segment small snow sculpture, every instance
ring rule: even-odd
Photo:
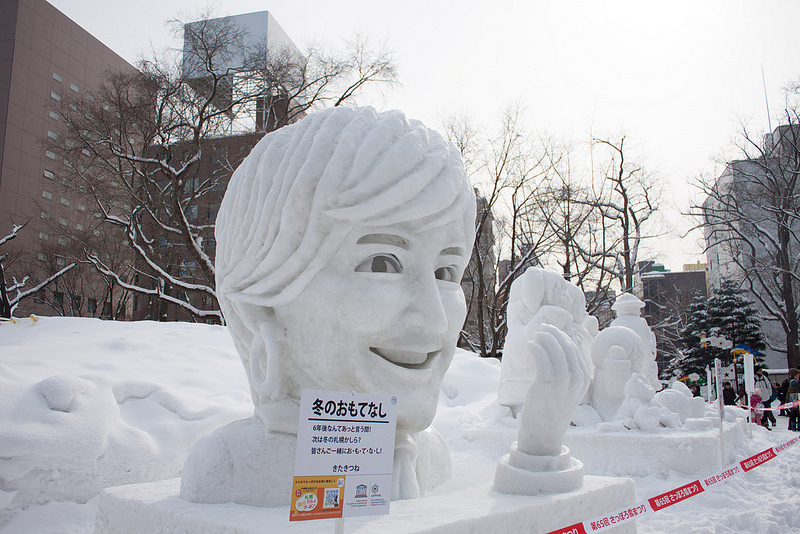
[[[655,338],[645,319],[639,316],[640,310],[645,304],[633,295],[626,293],[617,298],[612,308],[617,313],[617,317],[610,326],[599,333],[591,343],[591,358],[594,365],[594,374],[590,394],[590,403],[604,421],[609,421],[614,418],[626,398],[626,389],[632,377],[636,375],[643,386],[648,385],[652,392],[642,395],[642,386],[630,389],[638,393],[632,396],[646,403],[653,399],[653,394],[660,386],[657,374]]]
[[[537,268],[529,268],[512,286],[508,313],[509,331],[505,347],[499,396],[501,403],[521,409],[518,436],[509,453],[500,460],[496,469],[494,489],[504,493],[532,495],[563,492],[580,487],[583,481],[583,465],[571,456],[562,442],[572,415],[588,388],[590,377],[583,346],[590,337],[590,329],[597,326],[585,312],[584,296],[580,290],[557,275]]]
[[[648,382],[656,389],[661,387],[658,378],[658,370],[656,361],[657,349],[656,337],[646,321],[641,315],[641,310],[646,304],[630,293],[624,293],[616,299],[612,308],[616,313],[616,317],[609,326],[620,326],[629,328],[637,333],[641,338],[644,345],[645,353],[640,361],[635,362],[634,369],[645,377]]]
[[[467,309],[459,281],[473,251],[475,198],[456,147],[419,122],[407,120],[402,113],[338,107],[313,114],[295,124],[266,135],[234,173],[217,218],[217,288],[220,304],[249,379],[255,410],[254,416],[225,426],[196,444],[185,463],[180,495],[186,500],[205,503],[233,502],[261,506],[285,506],[290,495],[301,390],[305,388],[392,394],[399,397],[392,498],[412,498],[449,477],[451,461],[442,437],[429,426],[435,414],[442,379],[452,359]]]

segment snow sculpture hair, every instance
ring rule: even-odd
[[[258,345],[273,337],[259,331],[270,326],[263,318],[263,310],[291,302],[332,257],[355,224],[387,225],[413,221],[422,229],[439,225],[444,214],[462,213],[468,234],[464,236],[465,249],[471,251],[474,223],[474,192],[465,177],[458,149],[421,123],[407,119],[397,110],[378,114],[373,108],[336,108],[310,115],[302,121],[266,135],[233,174],[216,222],[216,279],[219,302],[250,380],[254,403],[258,406],[274,393],[274,367],[278,367],[274,350]]]

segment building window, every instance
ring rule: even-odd
[[[65,259],[63,258],[57,258],[56,261],[57,265],[61,266],[65,266]]]
[[[54,160],[56,159],[56,154],[51,151],[47,150],[45,153],[46,157],[47,157]]]
[[[39,303],[45,303],[44,292],[45,291],[41,290],[34,293],[34,302]]]
[[[52,78],[57,81],[60,82],[63,80],[61,75],[55,72],[53,72]]]
[[[94,102],[95,100],[95,99],[92,94],[87,93],[85,96],[86,100],[91,101],[89,102]]]
[[[70,89],[75,92],[77,93],[79,92],[79,88],[76,84],[72,83],[70,83]]]
[[[87,207],[85,205],[79,204],[78,206],[78,210],[81,211],[87,211]]]
[[[42,211],[41,214],[41,218],[44,219],[48,219],[49,217],[49,216],[46,211]]]
[[[49,236],[48,234],[44,232],[40,232],[39,235],[39,239],[45,240],[49,240]]]
[[[50,200],[53,198],[51,193],[45,190],[43,190],[42,193],[42,197],[46,199]]]
[[[50,138],[55,140],[58,137],[56,133],[50,130],[47,131],[47,136]]]
[[[87,306],[88,312],[92,315],[94,315],[96,311],[97,307],[97,303],[96,299],[90,298],[88,299],[87,300]]]
[[[40,252],[39,254],[38,252],[37,258],[41,261],[47,261],[47,257],[46,254]]]
[[[76,225],[76,229],[79,231],[84,231],[85,229],[84,225],[80,223],[77,223]]]
[[[62,307],[63,303],[63,293],[54,291],[53,294],[53,303],[56,308],[58,308]]]
[[[65,206],[69,206],[70,205],[70,201],[67,199],[61,196],[60,203]]]
[[[43,175],[45,178],[52,179],[50,180],[54,179],[54,174],[52,171],[46,169],[43,171]]]
[[[68,242],[67,241],[65,238],[61,237],[59,237],[58,240],[58,244],[64,246],[66,246]]]
[[[61,97],[60,94],[54,91],[51,91],[51,98],[57,101],[61,101]]]
[[[63,218],[59,218],[59,223],[64,226],[67,226],[68,223],[66,219],[62,217]]]
[[[52,110],[50,110],[49,113],[50,118],[51,118],[54,120],[59,120],[59,114],[56,112]]]
[[[82,300],[80,296],[73,296],[71,299],[71,306],[72,310],[77,311],[81,310]]]

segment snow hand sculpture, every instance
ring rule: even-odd
[[[526,321],[509,318],[509,338],[528,341],[515,345],[515,359],[526,362],[531,381],[527,389],[519,417],[520,423],[517,440],[512,446],[510,453],[501,459],[496,470],[494,488],[499,492],[531,495],[569,491],[582,485],[583,465],[571,457],[567,448],[562,443],[573,412],[586,393],[590,382],[590,374],[582,345],[583,325],[586,320],[579,311],[586,312],[572,300],[563,298],[569,294],[584,296],[578,292],[559,292],[562,298],[554,301],[562,306],[545,305],[532,315],[539,320]],[[533,282],[541,282],[550,278],[541,271],[529,269],[515,284],[521,280],[520,289]]]
[[[582,355],[587,355],[592,338],[597,334],[597,321],[586,312],[584,295],[578,288],[555,273],[536,267],[530,267],[511,286],[507,317],[508,333],[505,341],[501,372],[501,382],[498,393],[498,402],[511,408],[515,415],[521,409],[535,374],[535,359],[532,355],[529,344],[535,334],[545,325],[552,325],[568,336]]]
[[[442,438],[431,426],[443,377],[452,359],[467,309],[460,281],[469,260],[474,240],[475,198],[456,147],[420,123],[408,120],[399,112],[376,113],[372,108],[336,108],[319,112],[265,136],[234,173],[217,217],[217,288],[220,305],[246,371],[255,408],[254,416],[221,428],[194,446],[185,464],[180,496],[188,501],[209,503],[232,502],[261,506],[284,506],[290,496],[301,390],[313,389],[393,394],[398,398],[393,498],[414,498],[450,476],[450,458]]]

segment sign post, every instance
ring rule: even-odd
[[[289,520],[294,521],[332,518],[336,520],[336,532],[343,532],[343,517],[388,514],[392,484],[392,470],[397,410],[397,400],[394,396],[312,390],[302,390],[296,454]]]
[[[716,392],[717,397],[716,400],[718,406],[719,420],[720,457],[721,461],[721,468],[724,470],[727,464],[724,443],[724,410],[722,390],[721,369],[721,362],[719,358],[715,358],[714,362],[715,364]]]

